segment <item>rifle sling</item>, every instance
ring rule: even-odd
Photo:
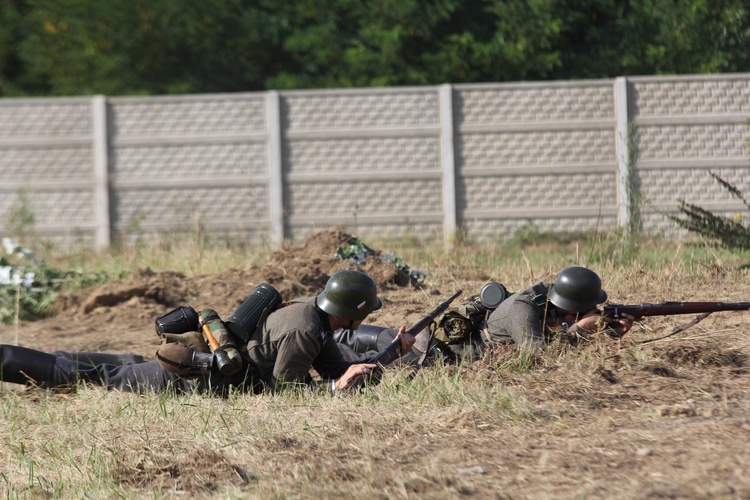
[[[644,344],[668,338],[679,333],[680,333],[697,324],[711,314],[711,312],[704,312],[696,316],[690,321],[680,326],[675,327],[672,332],[667,335],[661,337],[650,339],[640,342],[640,344]]]

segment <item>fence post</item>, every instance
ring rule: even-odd
[[[94,196],[94,216],[95,230],[94,245],[99,250],[109,248],[111,241],[111,220],[109,195],[108,136],[107,103],[106,97],[101,95],[92,96],[92,129]]]
[[[280,98],[279,91],[270,91],[266,94],[267,120],[267,130],[268,134],[267,145],[267,150],[269,181],[269,199],[271,242],[275,245],[280,246],[284,240],[283,186],[282,141]]]
[[[443,223],[443,232],[445,243],[451,242],[455,238],[457,227],[456,204],[456,191],[454,139],[453,94],[453,87],[449,84],[442,84],[439,89],[440,127],[440,147],[442,174]]]
[[[630,138],[628,104],[628,83],[626,77],[616,77],[615,83],[616,144],[615,149],[618,165],[617,193],[618,207],[618,225],[623,228],[628,227],[630,222],[631,202],[630,191],[632,182],[630,168]]]

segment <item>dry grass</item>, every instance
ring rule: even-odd
[[[651,318],[620,342],[597,337],[578,347],[555,342],[540,358],[528,359],[505,347],[492,350],[471,365],[426,367],[409,383],[406,368],[387,371],[382,384],[343,398],[308,391],[258,396],[236,394],[224,399],[199,396],[131,395],[85,386],[70,394],[0,385],[0,410],[4,422],[0,434],[0,490],[8,497],[72,497],[339,498],[361,496],[380,498],[581,498],[641,498],[651,496],[675,498],[749,498],[750,380],[750,313],[718,313],[679,336],[652,343],[640,343],[667,331],[686,318]],[[516,290],[538,279],[551,278],[562,266],[588,264],[602,275],[611,299],[620,302],[675,300],[749,301],[750,287],[747,271],[732,263],[733,255],[718,255],[704,249],[667,246],[640,249],[635,255],[591,250],[591,241],[560,244],[501,246],[488,244],[450,248],[389,242],[378,245],[402,255],[407,263],[430,271],[429,281],[446,289],[472,289],[493,278]],[[425,297],[420,291],[393,290],[402,299],[408,292],[417,311]],[[379,318],[392,323],[398,312]],[[224,264],[247,257],[227,257]],[[188,257],[172,258],[173,262],[188,262]]]

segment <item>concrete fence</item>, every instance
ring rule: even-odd
[[[34,232],[57,243],[107,247],[116,238],[128,243],[140,237],[197,231],[232,240],[265,240],[277,244],[332,225],[343,225],[362,237],[385,235],[451,239],[458,233],[477,241],[506,236],[527,225],[547,232],[625,227],[632,222],[632,203],[637,199],[642,229],[650,233],[680,233],[663,214],[675,211],[679,198],[719,212],[734,213],[744,208],[707,175],[711,169],[741,189],[750,188],[750,74],[733,74],[578,81],[193,95],[181,96],[0,99],[0,234],[9,232],[8,221],[21,207],[34,215]]]

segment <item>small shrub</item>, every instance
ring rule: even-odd
[[[683,199],[678,199],[678,209],[683,217],[667,214],[667,217],[689,232],[697,234],[714,241],[724,248],[746,250],[750,249],[750,227],[740,213],[730,217],[715,214],[699,206],[687,202]],[[735,198],[740,199],[745,206],[750,211],[750,206],[740,190],[713,172],[708,173]]]
[[[18,194],[18,200],[16,204],[12,205],[6,214],[5,219],[5,230],[6,234],[13,235],[24,242],[33,235],[36,218],[33,211],[31,201],[29,197],[28,190],[22,189]]]

